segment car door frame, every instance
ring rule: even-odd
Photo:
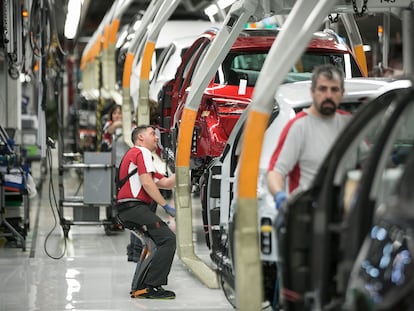
[[[338,165],[346,151],[373,115],[385,110],[389,106],[399,90],[391,89],[376,98],[368,104],[361,107],[349,126],[345,129],[328,154],[309,189],[295,194],[287,202],[286,209],[282,211],[281,216],[285,218],[282,225],[278,228],[279,247],[281,255],[282,278],[285,289],[285,299],[289,310],[294,310],[302,308],[308,304],[319,306],[326,303],[329,299],[332,288],[329,287],[333,273],[332,268],[332,259],[339,254],[333,251],[335,245],[332,235],[327,232],[341,230],[341,225],[335,212],[335,200],[339,190],[333,183]]]

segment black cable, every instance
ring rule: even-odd
[[[32,2],[29,24],[29,39],[30,46],[34,55],[40,58],[42,58],[48,55],[51,46],[50,41],[50,33],[51,31],[48,26],[47,19],[44,18],[43,13],[44,8],[40,6],[39,0]],[[41,36],[44,39],[43,46],[38,47],[37,43],[37,39],[33,38],[36,36],[37,37]],[[47,48],[46,53],[44,49],[45,45]],[[48,37],[46,38],[42,36]]]
[[[62,47],[60,40],[58,30],[57,32],[56,19],[54,5],[52,4],[50,0],[47,0],[47,3],[49,8],[48,12],[48,16],[50,23],[51,33],[56,35],[56,46],[58,47],[58,51],[64,56],[68,55],[67,54],[67,53]],[[52,7],[53,5],[53,9]]]
[[[60,223],[62,226],[62,216],[58,208],[55,192],[53,184],[52,169],[52,159],[51,148],[49,145],[47,148],[47,154],[46,154],[49,166],[49,202],[52,212],[54,220],[54,224],[53,227],[46,236],[44,243],[44,249],[47,256],[53,259],[60,259],[65,255],[67,248],[67,239],[65,235],[66,234],[63,234],[64,238],[64,247],[61,255],[57,256],[58,257],[53,256],[48,252],[47,247],[47,242],[51,235],[53,233],[57,226],[57,222],[56,213],[54,209],[55,206],[57,213],[59,217]],[[53,202],[52,199],[52,194],[53,196]]]

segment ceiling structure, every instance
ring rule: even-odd
[[[84,0],[77,35],[74,40],[70,40],[69,45],[78,45],[78,50],[82,50],[99,26],[103,18],[113,4],[115,0]],[[208,6],[218,1],[216,0],[182,0],[170,19],[208,19],[204,13],[204,9]],[[378,16],[372,15],[368,15],[357,20],[360,27],[363,41],[369,43],[378,40],[377,35],[377,26],[382,24],[382,19]],[[130,23],[137,13],[145,11],[152,0],[133,0],[129,8],[121,20],[121,26]],[[67,9],[67,4],[69,0],[54,0],[55,15],[58,33],[63,37],[64,23]],[[400,32],[400,23],[392,19],[391,24],[391,38],[395,37],[395,33]]]
[[[74,39],[79,42],[85,42],[91,37],[98,27],[106,13],[112,6],[115,0],[84,0],[77,37]],[[180,4],[170,19],[207,19],[207,17],[204,13],[204,9],[209,5],[215,2],[214,0],[181,0]],[[121,21],[121,25],[127,24],[132,21],[136,14],[141,11],[145,11],[151,1],[147,0],[134,0],[127,11],[122,17]],[[66,2],[69,0],[59,0],[58,1]]]
[[[103,18],[106,13],[111,7],[114,1],[115,0],[101,0],[97,1],[89,0],[84,0],[78,31],[78,38],[85,37],[83,38],[91,37],[94,32],[98,27]],[[141,0],[142,4],[141,6],[145,5],[145,1]]]

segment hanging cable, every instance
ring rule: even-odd
[[[64,247],[61,254],[57,257],[50,254],[47,248],[47,243],[50,237],[55,230],[58,225],[58,221],[56,215],[58,215],[59,219],[59,223],[61,224],[63,218],[59,210],[56,198],[55,191],[53,184],[52,170],[53,164],[51,149],[51,147],[48,143],[47,152],[47,157],[49,169],[49,202],[53,216],[54,220],[54,224],[52,228],[46,236],[44,243],[44,249],[47,256],[51,258],[56,260],[60,259],[65,255],[67,248],[67,239],[64,233],[63,235],[64,239]],[[62,230],[63,232],[63,227]]]
[[[48,15],[49,8],[41,5],[41,0],[36,0],[32,3],[29,24],[29,43],[34,55],[40,58],[45,57],[48,53],[50,48],[50,44],[51,30]]]

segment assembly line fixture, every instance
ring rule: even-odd
[[[406,0],[398,3],[382,2],[369,3],[365,0],[361,11],[353,0],[352,5],[347,1],[320,1],[316,0],[280,1],[245,1],[237,1],[230,10],[221,29],[200,66],[187,99],[179,132],[176,165],[177,180],[176,203],[177,213],[178,247],[189,247],[185,242],[185,234],[179,233],[185,229],[179,226],[180,219],[185,219],[191,207],[191,199],[189,195],[189,161],[194,124],[203,90],[228,51],[232,43],[244,25],[251,17],[260,18],[271,12],[275,14],[289,14],[287,19],[265,62],[264,66],[257,82],[246,126],[246,132],[240,160],[240,173],[237,187],[238,196],[236,206],[238,213],[235,231],[235,248],[237,303],[240,310],[257,310],[261,309],[262,285],[258,242],[257,217],[257,184],[260,153],[265,129],[271,111],[273,95],[281,83],[283,78],[303,51],[313,32],[323,23],[324,17],[333,12],[362,14],[369,11],[376,12],[388,12],[396,6],[400,8],[412,8],[412,1]],[[188,230],[192,231],[190,224]]]

